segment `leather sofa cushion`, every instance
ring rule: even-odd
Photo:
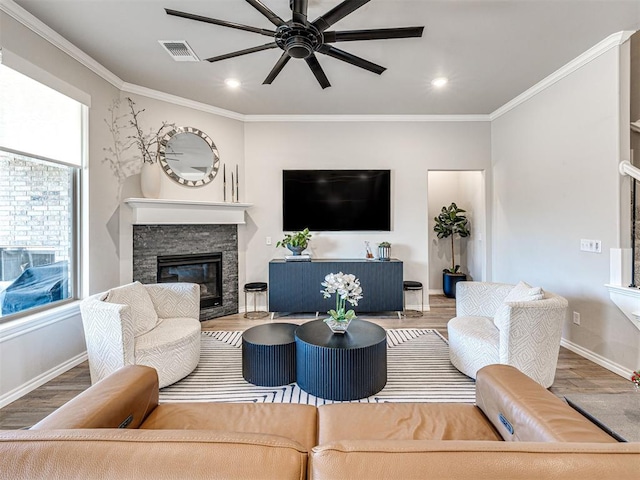
[[[502,440],[498,433],[477,407],[467,404],[411,403],[389,403],[373,404],[343,403],[322,406],[318,407],[319,431],[319,444],[343,440],[380,440],[387,439],[410,440]]]
[[[256,433],[277,435],[294,440],[304,447],[307,451],[317,444],[317,410],[315,406],[296,404],[234,403],[183,403],[161,404],[151,413],[140,427],[142,429],[208,430],[222,432],[239,432]]]
[[[314,480],[340,479],[359,480],[413,480],[459,480],[463,479],[484,480],[506,479],[515,480],[549,479],[560,480],[611,479],[622,480],[636,480],[638,476],[638,462],[640,458],[640,443],[597,444],[571,443],[524,443],[480,441],[428,441],[394,440],[370,441],[358,440],[329,443],[315,447],[310,454],[309,476]]]
[[[144,419],[158,404],[158,377],[155,369],[149,367],[137,365],[131,365],[122,368],[118,372],[103,379],[68,402],[35,425],[30,429],[48,429],[119,428],[138,428]]]
[[[490,365],[478,370],[476,382],[476,403],[506,441],[537,442],[616,442],[616,440],[586,419],[563,401],[514,367],[507,365]]]
[[[153,480],[162,479],[221,479],[241,478],[299,480],[306,478],[308,453],[296,442],[278,436],[242,433],[195,431],[170,431],[90,429],[86,430],[42,431],[0,431],[0,456],[3,460],[0,470],[0,480],[42,480],[63,479],[67,480],[120,479]]]

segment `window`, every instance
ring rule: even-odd
[[[77,288],[79,284],[78,213],[83,108],[82,104],[5,66],[0,65],[0,322],[39,309],[48,308],[61,302],[78,297]]]

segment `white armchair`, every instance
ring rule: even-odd
[[[168,283],[143,285],[139,281],[89,297],[82,301],[80,307],[85,334],[92,385],[124,366],[134,364],[150,366],[157,370],[160,388],[174,383],[192,372],[198,364],[200,352],[200,336],[201,328],[199,320],[200,300],[200,290],[198,284],[184,283]]]
[[[550,387],[554,380],[557,363],[563,325],[566,315],[568,303],[564,298],[549,292],[545,291],[542,299],[523,301],[509,301],[508,295],[514,290],[514,285],[483,282],[461,282],[457,284],[456,301],[456,317],[450,320],[447,324],[451,362],[461,372],[475,379],[478,369],[490,364],[506,364],[514,366],[546,388]]]

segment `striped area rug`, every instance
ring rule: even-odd
[[[447,341],[434,329],[387,329],[388,359],[387,385],[377,395],[354,402],[374,403],[379,402],[448,402],[471,403],[475,402],[475,384],[473,380],[460,373],[450,364]],[[160,402],[265,402],[310,404],[318,406],[335,402],[313,396],[301,390],[295,383],[280,387],[264,387],[252,385],[243,379],[241,350],[242,332],[202,332],[201,360],[194,372],[175,384],[164,388],[160,392]]]

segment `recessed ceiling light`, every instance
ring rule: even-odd
[[[232,89],[238,88],[241,84],[241,82],[235,79],[229,78],[225,80],[225,84],[230,88],[234,88]]]
[[[444,77],[440,77],[433,80],[432,80],[431,84],[435,87],[442,87],[448,83],[448,79]]]

